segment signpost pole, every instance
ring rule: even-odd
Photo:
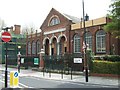
[[[6,53],[5,66],[5,87],[7,87],[7,72],[8,74],[7,67],[7,41],[6,44]]]
[[[7,52],[7,41],[8,43],[11,39],[11,35],[8,33],[8,29],[11,29],[13,27],[5,27],[7,28],[3,28],[1,29],[7,31],[3,33],[2,34],[2,39],[5,43],[6,41],[6,51],[5,64],[5,88],[7,88],[7,79],[8,81],[7,74],[8,74],[7,67],[8,62],[7,61],[7,55],[8,57]],[[7,37],[9,34],[9,38]],[[7,33],[6,34],[6,32],[7,32]],[[5,35],[6,35],[6,36],[5,37]]]
[[[87,49],[86,42],[86,34],[85,21],[85,17],[84,12],[85,14],[84,9],[84,0],[82,0],[83,8],[83,24],[84,36],[84,45],[85,43],[84,52],[84,66],[85,74],[85,78],[86,80],[84,81],[88,82],[88,68],[87,63],[86,50]]]

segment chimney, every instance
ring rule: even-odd
[[[21,26],[19,25],[14,25],[15,31],[14,29],[14,34],[20,34],[20,30]]]

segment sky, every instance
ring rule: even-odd
[[[52,8],[54,8],[61,13],[63,13],[80,18],[83,16],[82,4],[82,0],[0,0],[0,18],[4,20],[7,25],[8,26],[12,26],[16,24],[21,26],[22,27],[30,26],[30,25],[35,27],[35,29],[39,30],[40,27],[46,18]],[[110,3],[111,5],[111,0],[84,0],[85,14],[86,12],[89,16],[90,20],[93,19],[99,18],[104,16],[108,13],[109,7]]]

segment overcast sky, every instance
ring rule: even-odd
[[[39,28],[47,16],[51,8],[55,8],[57,10],[62,13],[64,13],[81,18],[82,16],[82,0],[0,0],[0,18],[2,18],[8,26],[13,26],[15,24],[21,25],[23,28],[23,26],[32,25],[32,24],[35,25],[36,29],[40,29]],[[90,19],[94,19],[105,16],[109,12],[106,10],[109,10],[109,5],[111,4],[111,0],[84,0],[85,4],[85,13],[87,13],[88,14]]]

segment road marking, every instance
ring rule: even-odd
[[[24,84],[20,83],[19,82],[20,85],[26,88],[33,88],[35,87],[30,87]]]
[[[4,81],[0,80],[0,82],[5,83]]]

